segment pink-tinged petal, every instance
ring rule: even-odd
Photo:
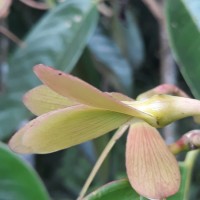
[[[178,96],[183,97],[189,98],[189,95],[188,95],[182,90],[176,86],[175,85],[167,84],[164,84],[160,85],[139,95],[137,98],[138,101],[139,99],[139,101],[147,99],[154,95],[161,94],[166,94]]]
[[[70,107],[50,112],[40,116],[30,122],[22,129],[17,132],[12,138],[10,142],[11,149],[20,153],[27,153],[18,147],[21,145],[21,144],[31,149],[33,153],[48,153],[56,151],[73,146],[100,136],[108,132],[117,128],[127,122],[133,117],[127,115],[106,110],[98,109],[86,106],[80,105]],[[20,135],[20,141],[18,136]]]
[[[120,101],[133,101],[135,100],[123,94],[116,92],[112,92],[110,93],[106,93],[108,94],[114,98]]]
[[[40,115],[54,110],[68,107],[74,105],[78,104],[72,100],[69,99],[58,94],[46,86],[44,85],[42,85],[37,87],[27,92],[24,96],[23,101],[26,106],[30,111],[36,115]]]
[[[150,115],[140,111],[134,108],[124,104],[108,95],[108,94],[102,92],[96,88],[81,80],[75,77],[68,74],[66,74],[58,70],[56,70],[50,67],[41,64],[34,67],[34,71],[41,81],[46,85],[57,93],[68,98],[71,98],[76,101],[82,104],[88,105],[94,107],[122,113],[141,118],[148,122],[152,124],[155,124],[155,118]]]
[[[174,194],[179,190],[180,182],[180,173],[179,169],[178,164],[174,156],[169,150],[163,140],[158,131],[145,122],[139,121],[131,125],[128,135],[127,139],[126,152],[126,165],[128,177],[131,184],[134,189],[140,194],[145,197],[152,199],[163,199]]]

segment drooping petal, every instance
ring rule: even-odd
[[[33,153],[48,153],[60,150],[86,141],[100,136],[108,132],[117,128],[128,121],[133,118],[131,116],[127,115],[106,110],[98,109],[86,106],[80,105],[70,107],[50,112],[40,116],[30,122],[22,129],[18,131],[16,135],[13,136],[11,140],[10,145],[13,150],[21,153],[26,153],[26,151],[24,152],[19,147],[21,144],[26,147],[32,150]],[[21,139],[18,138],[21,137]]]
[[[58,70],[56,70],[50,67],[41,64],[34,67],[34,71],[41,81],[50,88],[59,94],[66,97],[71,98],[80,103],[83,104],[99,108],[126,114],[136,117],[141,118],[148,122],[152,124],[155,124],[155,118],[150,115],[140,111],[134,108],[124,104],[121,102],[113,98],[109,95],[105,93],[102,92],[96,88],[81,80],[68,74],[66,74]]]
[[[44,85],[42,85],[37,87],[27,92],[24,96],[23,101],[26,106],[30,111],[36,115],[40,115],[57,109],[64,108],[77,104],[76,102],[60,95],[55,92],[46,86]]]
[[[126,152],[126,165],[128,177],[131,184],[134,189],[140,194],[145,197],[152,199],[163,199],[174,194],[178,191],[180,184],[180,174],[177,162],[174,156],[169,150],[163,140],[158,131],[145,122],[140,121],[134,123],[130,128],[127,139]]]

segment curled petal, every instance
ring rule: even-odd
[[[150,123],[153,124],[155,123],[155,118],[150,115],[138,110],[133,107],[131,107],[114,98],[113,99],[111,95],[102,92],[96,88],[81,80],[68,74],[62,73],[64,72],[59,71],[41,64],[34,67],[34,71],[41,81],[50,88],[57,93],[63,96],[74,100],[77,102],[90,106],[126,114],[136,117],[141,118]]]
[[[20,130],[11,138],[10,145],[11,149],[17,152],[22,153],[27,153],[27,151],[34,153],[48,153],[60,150],[75,145],[79,144],[88,140],[93,139],[102,135],[108,132],[117,128],[123,124],[129,121],[132,117],[128,115],[117,113],[111,111],[93,108],[86,106],[80,105],[70,107],[54,111],[44,114],[29,122],[25,127]]]
[[[141,94],[137,97],[137,101],[138,99],[139,101],[147,99],[151,97],[152,96],[159,94],[166,94],[178,96],[183,97],[190,98],[189,95],[188,95],[182,90],[176,86],[175,85],[167,84],[164,84],[160,85],[148,91]]]
[[[60,95],[55,92],[46,86],[45,85],[41,85],[41,86],[36,87],[25,94],[23,100],[24,103],[29,110],[36,115],[40,115],[54,110],[68,107],[77,104],[76,102]]]
[[[139,121],[132,125],[131,126],[128,135],[126,149],[126,165],[128,177],[131,184],[134,189],[140,194],[145,197],[152,199],[163,199],[174,194],[178,191],[180,184],[180,174],[178,164],[173,154],[169,150],[160,135],[158,131],[145,122]]]

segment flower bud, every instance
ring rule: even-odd
[[[200,101],[194,99],[167,95],[162,94],[158,95],[155,95],[147,99],[140,101],[136,101],[132,102],[128,101],[124,101],[122,102],[128,105],[153,116],[156,118],[157,124],[155,127],[161,127],[165,126],[174,121],[190,116],[195,116],[197,120],[198,117],[196,116],[200,115]]]

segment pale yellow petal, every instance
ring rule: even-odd
[[[34,67],[34,71],[41,81],[50,88],[59,94],[68,98],[71,98],[80,103],[83,104],[99,108],[108,110],[122,113],[141,118],[148,122],[152,124],[155,124],[155,118],[150,115],[124,104],[116,99],[107,94],[102,92],[96,88],[81,80],[75,77],[68,74],[66,74],[58,70],[56,70],[50,67],[41,64]]]
[[[113,98],[114,98],[120,101],[133,101],[135,100],[121,93],[115,92],[111,92],[107,94],[111,95]]]
[[[18,132],[16,136],[14,135],[10,143],[12,149],[17,151],[21,148],[17,147],[21,144],[31,149],[33,153],[48,153],[60,150],[75,145],[79,144],[86,141],[100,136],[108,132],[117,128],[131,119],[133,118],[128,115],[123,114],[105,110],[93,108],[81,105],[78,105],[50,112],[40,116],[30,122],[22,129]],[[22,142],[18,143],[19,140],[17,135],[24,134],[22,138]],[[22,150],[21,154],[22,153],[27,153]]]
[[[64,108],[77,104],[76,102],[60,95],[55,92],[46,86],[44,85],[42,85],[37,87],[27,92],[24,96],[23,101],[26,106],[30,111],[36,115],[40,115],[57,109]]]
[[[132,102],[128,101],[124,101],[122,102],[137,109],[154,116],[157,120],[157,127],[161,127],[165,126],[174,121],[187,117],[191,116],[195,116],[195,118],[196,122],[200,122],[200,101],[195,99],[188,98],[161,94],[159,95],[155,95],[147,99],[140,101],[134,101]]]
[[[134,189],[140,194],[145,197],[152,199],[163,199],[174,194],[179,190],[180,182],[180,174],[178,164],[173,154],[169,150],[160,135],[158,131],[145,122],[139,122],[131,125],[128,135],[127,139],[126,152],[126,165],[128,177],[131,184]]]
[[[24,135],[24,132],[25,134],[28,130],[28,126],[26,126],[22,128],[21,127],[20,131],[17,132],[12,138],[9,142],[9,147],[14,151],[20,153],[29,154],[33,152],[31,148],[26,146],[22,143],[22,139]]]

